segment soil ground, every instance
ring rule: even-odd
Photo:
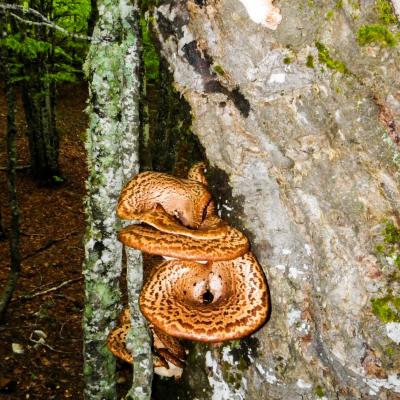
[[[82,342],[81,317],[83,305],[83,289],[82,272],[83,251],[82,242],[85,226],[83,199],[85,194],[86,158],[84,147],[84,135],[87,125],[87,117],[84,112],[87,90],[86,85],[68,85],[59,89],[57,112],[58,120],[57,125],[61,136],[60,163],[66,182],[56,188],[39,187],[31,178],[28,170],[23,169],[17,172],[17,188],[21,219],[21,249],[22,263],[21,274],[4,324],[0,326],[0,399],[82,399]],[[29,165],[29,152],[25,131],[26,127],[21,102],[19,102],[17,115],[18,131],[18,165]],[[5,170],[0,169],[0,205],[4,228],[9,230],[10,220]],[[6,107],[4,94],[0,92],[0,168],[6,165],[5,133],[6,129]],[[0,291],[4,286],[9,269],[9,245],[6,239],[0,242]],[[64,283],[66,285],[45,294],[36,294],[54,288]],[[22,299],[27,295],[34,295],[32,299]]]

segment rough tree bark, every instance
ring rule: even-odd
[[[3,74],[5,85],[5,90],[7,105],[7,186],[9,198],[9,202],[11,213],[11,223],[9,235],[10,251],[10,269],[5,287],[2,290],[0,297],[0,323],[4,318],[8,307],[15,289],[20,272],[20,258],[19,239],[20,235],[19,216],[19,212],[16,187],[16,138],[17,134],[16,119],[16,98],[15,87],[12,83],[8,63],[7,64],[8,57],[1,54],[1,59],[3,62]],[[0,23],[6,21],[0,18]],[[1,227],[0,234],[3,233]]]
[[[89,113],[90,117],[90,126],[87,143],[89,165],[88,194],[86,211],[88,217],[85,243],[86,255],[84,270],[86,282],[84,319],[83,323],[84,335],[84,351],[85,399],[116,399],[115,359],[106,348],[107,335],[115,325],[115,320],[122,307],[119,285],[121,270],[122,247],[116,236],[121,224],[116,217],[116,204],[123,185],[131,177],[138,172],[139,82],[138,74],[139,64],[137,28],[137,13],[132,3],[127,0],[99,0],[98,5],[99,17],[93,33],[93,39],[86,65],[86,72],[89,79],[90,97]],[[135,382],[127,398],[148,399],[150,394],[152,366],[139,363],[151,358],[150,340],[144,325],[134,319],[131,325],[138,329],[130,337],[130,343],[134,345],[133,352],[135,356]],[[128,286],[132,293],[138,292],[141,285],[141,278],[136,280],[135,271],[141,271],[141,254],[133,251],[128,258]],[[132,317],[136,315],[138,307],[134,294],[130,301]]]
[[[263,328],[248,339],[214,348],[195,346],[186,370],[180,398],[215,399],[397,399],[400,392],[400,365],[399,216],[400,196],[399,185],[400,99],[398,31],[388,1],[279,1],[282,22],[275,31],[265,26],[264,12],[250,5],[269,3],[232,0],[171,0],[157,7],[154,12],[161,49],[173,70],[176,86],[191,106],[194,131],[204,147],[215,178],[227,185],[213,185],[223,216],[246,231],[251,239],[253,250],[265,270],[270,286],[272,305],[271,318]]]
[[[124,184],[139,172],[139,131],[140,125],[139,110],[140,88],[140,54],[139,13],[137,2],[133,2],[134,8],[128,0],[124,4],[125,13],[122,17],[122,23],[125,43],[123,55],[121,105],[121,130],[125,136],[121,148],[121,160]],[[127,282],[127,288],[131,319],[131,329],[127,339],[127,348],[131,351],[133,358],[133,376],[132,385],[126,396],[127,399],[138,400],[150,400],[153,374],[152,353],[152,344],[146,321],[142,315],[139,306],[139,296],[143,283],[143,261],[141,252],[133,249],[126,248]]]
[[[58,182],[61,174],[59,166],[59,136],[56,128],[55,91],[55,83],[49,79],[48,75],[51,71],[51,49],[43,50],[37,52],[35,59],[27,59],[23,60],[25,78],[22,85],[22,93],[24,109],[27,123],[27,130],[29,142],[32,175],[42,183],[47,184],[53,184]],[[52,2],[34,1],[30,6],[38,11],[45,16],[51,15],[52,9]],[[49,41],[53,33],[47,26],[34,27],[37,39],[45,42]]]

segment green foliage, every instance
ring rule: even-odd
[[[142,14],[140,18],[140,24],[142,40],[143,54],[144,73],[147,80],[157,80],[159,77],[159,66],[160,62],[158,53],[151,37],[151,33],[149,27],[149,21],[145,19]]]
[[[360,45],[363,46],[371,44],[376,44],[385,47],[387,46],[392,47],[396,46],[398,41],[396,37],[386,26],[377,24],[373,24],[371,25],[365,25],[360,27],[357,33],[357,40]]]
[[[82,74],[81,70],[90,41],[80,40],[48,27],[25,24],[8,16],[6,25],[7,35],[0,42],[0,47],[7,50],[8,57],[7,61],[12,72],[12,81],[18,81],[32,79],[23,67],[31,65],[33,62],[42,64],[44,73],[40,78],[47,81],[72,81]],[[87,23],[90,13],[90,0],[44,0],[43,2],[23,1],[23,7],[36,9],[46,18],[65,29],[71,33],[86,35]],[[43,22],[29,14],[21,14],[22,19]]]
[[[316,42],[316,47],[318,51],[318,58],[319,62],[325,64],[328,68],[339,72],[344,74],[349,72],[347,68],[343,62],[338,60],[334,60],[330,55],[328,50],[326,46],[320,42]]]
[[[375,6],[378,13],[380,19],[382,23],[386,25],[395,24],[397,23],[397,19],[393,11],[392,5],[389,0],[377,0]]]

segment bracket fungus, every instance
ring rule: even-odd
[[[231,261],[213,262],[206,265],[180,260],[163,262],[152,272],[140,295],[140,306],[143,314],[154,326],[172,336],[185,339],[204,342],[220,342],[242,338],[250,334],[260,327],[266,320],[269,308],[267,286],[264,275],[254,256],[250,252]]]
[[[216,215],[215,205],[207,188],[207,181],[204,175],[205,163],[198,163],[191,168],[186,179],[182,179],[158,172],[144,172],[133,178],[124,189],[118,203],[117,213],[120,218],[137,220],[142,223],[123,228],[118,235],[119,240],[126,245],[151,254],[173,258],[173,261],[165,261],[154,267],[141,291],[140,298],[141,311],[151,325],[154,339],[154,354],[170,368],[182,368],[185,354],[177,338],[205,342],[220,342],[242,338],[254,332],[265,323],[269,312],[269,298],[267,282],[262,269],[249,249],[248,239],[243,233],[229,225]],[[108,345],[114,354],[126,360],[132,360],[124,344],[126,333],[130,326],[129,315],[126,310],[121,320],[122,326],[110,333]]]
[[[160,376],[180,378],[183,371],[184,361],[186,358],[186,353],[184,348],[180,343],[178,339],[169,336],[165,333],[151,326],[149,327],[153,335],[153,360],[154,372]],[[130,309],[126,308],[120,318],[120,326],[113,330],[109,335],[107,341],[107,345],[110,351],[117,357],[132,365],[134,359],[126,346],[126,340],[130,327],[131,329],[129,310]]]
[[[117,208],[117,216],[123,219],[134,219],[141,220],[142,213],[149,211],[153,211],[158,203],[169,215],[175,216],[185,227],[197,229],[200,225],[202,221],[208,205],[211,200],[211,195],[205,186],[198,180],[177,178],[168,174],[157,172],[143,172],[134,177],[126,186],[123,190],[120,196]]]
[[[118,239],[127,246],[152,254],[170,257],[186,260],[205,260],[209,261],[228,260],[235,258],[247,252],[249,248],[248,239],[239,231],[232,227],[228,226],[224,235],[213,240],[199,239],[171,233],[160,231],[148,226],[142,225],[131,225],[121,230],[118,235]]]

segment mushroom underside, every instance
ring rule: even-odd
[[[172,367],[177,367],[181,370],[184,366],[184,361],[186,357],[186,353],[184,348],[176,338],[170,337],[168,335],[161,331],[152,329],[154,339],[153,346],[154,350],[153,355],[153,363],[155,370],[155,372],[163,376],[176,376],[179,371],[173,368],[173,371],[166,371]],[[124,322],[123,324],[112,331],[109,335],[107,341],[107,345],[110,351],[117,357],[132,365],[133,359],[131,352],[126,348],[126,341],[128,333],[131,327],[129,309],[126,308],[120,318],[120,321],[126,321],[127,317],[130,322]],[[161,340],[157,333],[163,338]]]
[[[212,240],[203,240],[159,231],[149,226],[143,225],[131,225],[119,231],[118,239],[127,246],[152,254],[170,257],[185,260],[198,260],[215,261],[230,260],[238,257],[249,251],[249,243],[247,238],[239,231],[233,227],[227,226],[226,234],[218,239]]]
[[[141,222],[151,226],[156,229],[163,232],[205,240],[213,240],[225,237],[229,228],[226,222],[214,215],[208,215],[208,208],[206,211],[206,217],[202,222],[198,229],[193,229],[183,226],[178,219],[170,215],[163,209],[161,205],[157,204],[153,210],[147,211],[136,215],[136,219]]]
[[[250,252],[233,260],[215,262],[204,265],[188,261],[169,261],[161,263],[153,272],[142,290],[140,298],[140,306],[143,314],[155,327],[172,336],[185,339],[204,342],[220,342],[241,338],[250,334],[259,328],[266,320],[269,308],[268,290],[264,275],[254,256]]]

